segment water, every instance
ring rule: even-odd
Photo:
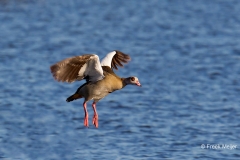
[[[41,0],[1,0],[0,5],[0,100],[0,159],[7,160],[16,160],[103,159],[132,159],[136,160],[183,159],[239,159],[240,135],[240,98],[240,62],[240,2],[235,0],[202,1],[160,1],[156,0],[146,1],[113,1]],[[143,87],[129,86],[106,97],[97,104],[97,108],[99,115],[99,128],[95,129],[91,123],[88,129],[83,126],[84,113],[81,100],[66,104],[65,99],[74,92],[83,82],[69,84],[55,82],[50,73],[49,67],[54,63],[68,57],[88,53],[96,53],[102,58],[107,53],[116,49],[129,54],[133,61],[115,73],[126,78],[131,75],[138,76]],[[201,149],[201,144],[215,145],[220,144],[237,145],[237,149]],[[87,104],[91,122],[93,113],[91,103]]]

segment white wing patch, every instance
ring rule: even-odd
[[[109,53],[102,59],[101,64],[101,66],[109,66],[111,69],[111,64],[113,56],[116,54],[116,51],[113,51]]]
[[[97,55],[93,55],[82,67],[78,73],[79,79],[77,80],[80,80],[87,76],[89,77],[89,81],[94,82],[101,80],[104,78],[103,71],[100,63],[99,58]]]

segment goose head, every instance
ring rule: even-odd
[[[125,82],[128,86],[128,84],[132,85],[136,85],[140,87],[141,87],[141,85],[137,77],[131,76],[133,77],[129,77],[125,79]]]

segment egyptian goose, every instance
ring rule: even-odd
[[[89,125],[88,121],[87,102],[93,99],[92,107],[94,111],[93,121],[92,121],[96,128],[98,128],[98,115],[96,109],[96,103],[110,93],[123,88],[127,85],[130,84],[134,85],[141,86],[141,85],[137,77],[121,78],[114,73],[112,69],[118,69],[117,66],[123,67],[122,63],[126,63],[130,60],[130,56],[123,53],[119,51],[112,51],[103,58],[101,63],[98,56],[94,54],[87,54],[80,56],[71,57],[61,61],[51,66],[50,69],[53,76],[57,81],[68,82],[70,83],[79,80],[86,79],[86,83],[80,86],[75,93],[66,99],[67,103],[68,102],[81,98],[85,98],[84,99],[83,107],[85,112],[84,124],[87,128]]]

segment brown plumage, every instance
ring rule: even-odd
[[[88,122],[87,101],[93,100],[92,106],[94,111],[93,124],[98,128],[98,117],[96,109],[96,103],[103,98],[109,94],[124,87],[129,84],[140,86],[142,85],[139,82],[137,77],[121,78],[114,73],[112,69],[118,69],[117,66],[123,67],[122,63],[126,63],[130,60],[130,56],[119,51],[113,51],[106,55],[106,57],[100,62],[98,56],[94,54],[88,54],[80,56],[76,56],[71,58],[68,58],[55,64],[50,67],[51,72],[53,76],[57,81],[68,82],[73,82],[84,78],[88,81],[86,83],[79,87],[75,93],[69,97],[68,97],[66,101],[69,102],[80,98],[84,98],[83,108],[85,112],[84,125],[88,127]]]
[[[131,60],[130,56],[119,51],[116,51],[116,53],[113,57],[112,59],[111,68],[113,68],[117,70],[118,70],[117,66],[123,67],[122,63],[126,63]]]
[[[70,83],[74,81],[79,77],[78,74],[79,71],[84,64],[88,61],[91,56],[94,56],[91,54],[87,54],[83,56],[77,56],[69,58],[66,59],[59,62],[55,64],[50,67],[51,73],[52,73],[54,78],[58,81],[64,82],[68,82]]]

